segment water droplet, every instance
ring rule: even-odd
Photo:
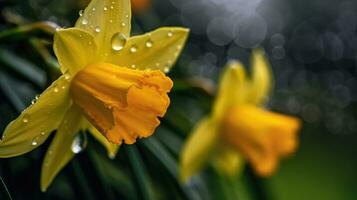
[[[124,34],[120,33],[115,33],[117,34],[114,34],[111,40],[112,49],[115,51],[119,51],[123,49],[126,43],[126,38]]]
[[[133,64],[132,66],[131,64],[131,68],[135,69],[136,67],[137,66]]]
[[[110,6],[110,9],[114,9],[114,6]]]
[[[170,69],[169,67],[165,67],[164,70],[165,73],[167,73],[171,70]]]
[[[113,23],[113,20],[109,20],[110,23]]]
[[[129,15],[127,14],[126,13],[125,18],[129,18]]]
[[[25,114],[24,115],[22,119],[23,123],[28,123],[30,119],[29,115]]]
[[[131,46],[130,51],[132,53],[136,53],[137,51],[137,47],[138,46],[135,45]]]
[[[156,67],[160,67],[160,63],[156,63],[155,65]]]
[[[38,145],[39,136],[38,138],[38,136],[36,137],[32,140],[31,145],[34,146]]]
[[[176,47],[177,51],[181,50],[182,46],[181,45],[177,45],[177,49]]]
[[[99,26],[96,26],[95,28],[95,32],[99,33],[101,30]]]
[[[81,23],[84,25],[87,25],[88,24],[88,20],[85,18],[83,18]]]
[[[79,16],[83,16],[83,12],[85,11],[81,10],[79,12]]]
[[[72,152],[76,154],[80,153],[85,147],[86,145],[86,135],[83,133],[81,133],[76,136],[75,137],[72,143],[71,148]]]
[[[43,136],[46,135],[46,132],[43,131],[39,134]]]
[[[64,75],[65,80],[69,80],[71,76],[69,73],[70,72],[66,72]]]
[[[31,101],[31,105],[34,105],[36,103],[36,99],[34,99]]]
[[[103,8],[104,11],[107,11],[108,9],[105,5]]]
[[[35,98],[37,101],[39,99],[40,95],[36,95]]]
[[[168,37],[172,37],[173,36],[173,32],[171,31],[170,30],[167,34]]]
[[[115,4],[115,1],[110,2],[113,4]]]
[[[153,46],[153,42],[149,39],[150,40],[146,41],[145,45],[146,45],[147,48],[151,48]]]
[[[57,86],[55,86],[53,90],[56,94],[59,90]]]
[[[124,22],[122,22],[121,26],[124,27],[126,26],[126,23]]]
[[[93,6],[92,11],[95,11],[97,9],[94,7]]]

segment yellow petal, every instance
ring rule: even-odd
[[[161,72],[156,70],[154,71],[148,71],[134,70],[106,63],[98,63],[86,67],[79,72],[77,74],[72,81],[71,88],[71,92],[74,103],[81,107],[88,120],[111,142],[117,144],[121,144],[123,140],[128,144],[133,144],[137,138],[149,137],[160,123],[158,117],[163,117],[169,105],[170,100],[167,94],[173,86],[172,81]]]
[[[180,179],[184,182],[188,181],[188,179],[202,169],[207,162],[213,153],[218,137],[217,126],[214,121],[208,118],[205,118],[197,124],[193,131],[184,145],[181,155],[180,162]]]
[[[182,28],[176,28],[174,27],[170,28],[166,27],[167,28],[160,28],[152,32],[142,35],[133,37],[128,40],[125,45],[125,48],[121,50],[116,52],[112,51],[109,55],[107,62],[115,64],[119,66],[123,66],[135,68],[140,69],[145,69],[160,70],[167,73],[175,63],[182,50],[188,35],[189,30]]]
[[[20,116],[9,124],[6,128],[3,134],[4,135],[0,143],[0,157],[10,157],[20,155],[28,152],[41,145],[53,130],[57,129],[65,113],[70,106],[69,83],[65,76],[62,76],[41,94],[36,103],[32,105],[22,112]]]
[[[95,39],[101,52],[108,52],[111,48],[111,40],[114,34],[118,33],[122,33],[127,39],[130,35],[131,25],[131,9],[130,0],[92,0],[88,6],[83,12],[83,16],[79,18],[75,26],[79,28],[83,29],[95,36]]]
[[[230,144],[234,147],[250,162],[257,173],[262,176],[269,176],[276,170],[279,160],[283,157],[294,152],[297,147],[297,132],[300,125],[298,120],[296,118],[266,111],[260,108],[249,105],[241,105],[231,109],[224,119],[222,135],[226,142]]]
[[[235,105],[241,103],[246,100],[247,93],[246,86],[247,88],[246,80],[246,76],[244,68],[242,64],[238,62],[233,61],[228,64],[223,74],[219,83],[219,87],[216,101],[215,102],[213,110],[213,115],[215,120],[220,121],[230,106]]]
[[[67,111],[64,117],[62,122],[45,156],[44,161],[42,165],[41,178],[41,190],[46,191],[48,187],[51,183],[55,177],[66,164],[73,158],[74,154],[72,150],[72,145],[75,137],[78,132],[81,128],[82,119],[83,119],[80,111],[77,107],[73,106]]]
[[[254,50],[253,52],[252,61],[253,65],[252,76],[252,82],[251,84],[249,101],[255,104],[260,104],[264,103],[272,88],[273,84],[273,77],[269,63],[264,55],[264,52],[261,50]]]
[[[55,33],[54,40],[54,51],[61,67],[62,74],[68,72],[73,75],[82,68],[89,64],[94,60],[96,53],[97,48],[93,37],[88,33],[80,29],[76,28],[71,28],[67,29],[63,29],[59,30]]]
[[[119,149],[120,145],[113,144],[108,141],[95,127],[91,125],[88,130],[102,145],[106,148],[108,157],[112,159],[115,158],[116,155]]]
[[[220,146],[217,151],[216,155],[213,161],[215,163],[213,163],[215,167],[218,171],[224,175],[229,176],[233,176],[237,175],[242,171],[244,164],[244,160],[242,156],[235,150],[230,147],[220,145]]]

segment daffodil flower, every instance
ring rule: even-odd
[[[123,142],[127,144],[133,144],[137,138],[144,138],[152,135],[155,129],[160,124],[159,117],[163,117],[169,105],[170,100],[167,94],[174,83],[164,73],[168,72],[175,62],[183,46],[188,35],[188,29],[171,27],[161,28],[146,34],[130,37],[131,21],[131,11],[130,0],[92,0],[86,9],[80,12],[80,16],[74,28],[61,29],[56,32],[54,38],[54,51],[58,59],[63,75],[44,91],[35,103],[22,112],[20,116],[7,126],[0,144],[0,157],[13,157],[29,152],[43,143],[53,131],[57,130],[53,140],[47,152],[42,166],[41,183],[41,189],[45,191],[56,175],[72,158],[79,148],[71,148],[78,132],[84,129],[88,130],[107,148],[110,155],[115,156],[119,145]]]
[[[284,157],[294,152],[297,147],[297,132],[300,126],[300,121],[296,118],[268,111],[263,106],[272,86],[272,77],[270,68],[261,50],[254,50],[252,62],[253,68],[251,78],[247,78],[243,66],[237,62],[230,63],[226,69],[221,80],[217,98],[215,102],[211,115],[206,117],[199,122],[183,148],[180,163],[180,175],[182,180],[186,181],[193,175],[203,168],[204,165],[210,162],[223,174],[232,176],[238,172],[245,160],[247,160],[258,175],[263,176],[269,176],[276,170],[280,158]]]

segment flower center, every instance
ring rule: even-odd
[[[71,91],[73,102],[80,107],[87,118],[110,142],[117,144],[121,144],[123,140],[127,144],[135,143],[137,137],[147,137],[151,135],[160,122],[158,117],[163,117],[169,105],[170,100],[167,94],[171,89],[173,84],[171,80],[158,70],[145,72],[147,71],[134,70],[123,67],[116,66],[108,63],[97,63],[86,67],[77,73],[73,79],[71,85]]]

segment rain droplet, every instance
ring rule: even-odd
[[[125,18],[129,18],[129,15],[127,14],[126,13]]]
[[[160,63],[156,63],[155,65],[156,67],[160,67]]]
[[[137,47],[138,46],[135,45],[131,46],[130,51],[132,53],[136,53],[137,51]]]
[[[67,71],[64,75],[65,80],[69,80],[71,76]]]
[[[113,23],[113,20],[109,20],[110,23]]]
[[[95,28],[95,32],[99,33],[101,30],[99,26],[96,26]]]
[[[29,116],[26,114],[25,114],[22,119],[23,123],[28,123],[29,121]]]
[[[180,49],[181,51],[182,46],[181,45],[177,45],[176,49],[179,51]]]
[[[77,135],[74,139],[72,143],[71,148],[72,152],[76,154],[80,153],[85,147],[86,145],[86,139],[85,134],[81,133]]]
[[[119,51],[123,49],[126,43],[126,38],[124,34],[120,33],[115,33],[117,34],[114,34],[111,40],[112,49],[115,51]]]
[[[126,26],[126,23],[124,22],[122,22],[121,26],[124,27]]]
[[[97,9],[94,7],[91,9],[94,11]]]
[[[148,42],[147,40],[145,44],[147,48],[151,48],[153,46],[153,42],[150,40],[148,40]]]
[[[107,11],[108,9],[105,5],[103,8],[104,11]]]
[[[165,67],[164,70],[165,73],[167,73],[171,70],[170,69],[169,67]]]
[[[39,136],[38,138],[38,136],[36,137],[32,140],[31,145],[34,146],[38,145]]]
[[[114,9],[114,6],[110,6],[110,9]]]
[[[172,37],[173,36],[173,32],[171,31],[170,30],[167,34],[168,37]]]
[[[81,10],[79,12],[79,16],[83,16],[83,12],[85,11]]]
[[[132,66],[131,64],[131,68],[135,69],[136,67],[137,66],[133,64]]]
[[[47,133],[43,131],[39,134],[43,136]]]
[[[84,25],[87,25],[88,24],[88,20],[85,18],[83,18],[81,23]]]
[[[34,99],[31,101],[31,105],[34,105],[36,103],[36,99]]]
[[[54,90],[54,91],[56,94],[59,90],[57,86],[55,86],[53,90]]]

